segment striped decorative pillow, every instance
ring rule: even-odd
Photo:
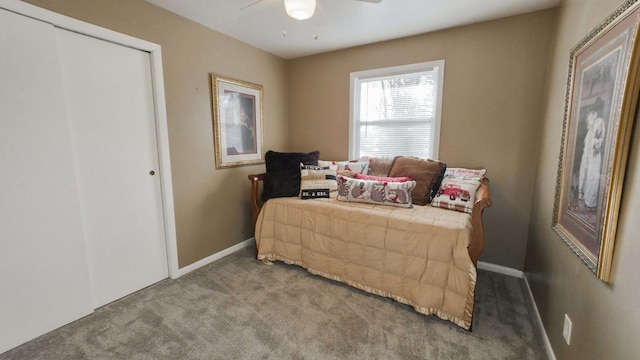
[[[318,166],[305,165],[301,163],[300,168],[301,181],[300,186],[300,199],[323,198],[330,198],[330,191],[335,191],[337,188],[336,175],[336,166],[328,166],[324,167]]]

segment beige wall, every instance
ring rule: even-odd
[[[453,167],[487,167],[494,207],[485,211],[487,245],[480,260],[519,269],[523,269],[538,144],[540,117],[550,45],[555,23],[555,10],[548,10],[402,39],[292,60],[289,67],[289,103],[290,149],[298,151],[320,150],[322,159],[346,159],[348,155],[349,93],[349,72],[442,59],[446,60],[440,150],[440,158]]]
[[[264,148],[285,148],[287,136],[287,85],[286,62],[279,58],[187,20],[141,0],[29,0],[34,4],[56,12],[161,45],[162,49],[176,220],[179,266],[183,267],[252,237],[253,233],[248,198],[250,184],[246,174],[264,171],[264,165],[215,170],[214,156],[211,102],[210,72],[264,85]]]
[[[562,132],[563,110],[570,50],[617,7],[623,1],[617,0],[565,0],[559,11],[558,28],[552,54],[545,110],[542,114],[541,141],[535,183],[535,192],[527,251],[525,271],[551,343],[558,360],[577,359],[638,359],[640,355],[640,343],[637,338],[640,331],[640,311],[638,307],[640,296],[640,284],[638,280],[640,272],[640,243],[637,238],[640,233],[640,206],[638,201],[629,201],[640,199],[640,170],[638,166],[640,142],[637,131],[632,140],[629,163],[620,212],[618,232],[613,260],[611,282],[607,284],[597,279],[551,229],[558,160]],[[573,320],[573,334],[570,347],[562,339],[563,316],[566,312]]]
[[[265,85],[265,149],[305,151],[319,149],[324,159],[347,158],[349,72],[440,59],[446,60],[445,83],[440,157],[452,166],[487,167],[491,181],[494,206],[485,212],[488,245],[481,260],[525,270],[557,359],[635,359],[640,353],[640,313],[635,306],[640,296],[638,282],[640,247],[638,240],[640,204],[623,200],[610,284],[599,282],[550,229],[561,131],[569,50],[619,4],[620,0],[565,0],[559,12],[550,10],[284,62],[278,58],[165,11],[141,0],[28,0],[35,5],[162,45],[180,265],[185,266],[252,236],[247,195],[247,173],[264,171],[263,165],[223,170],[214,169],[209,74],[213,72]],[[623,198],[640,199],[639,136],[633,137]],[[566,312],[573,320],[572,346],[567,346],[562,339],[562,318]]]

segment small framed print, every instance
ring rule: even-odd
[[[264,163],[263,146],[263,86],[212,74],[211,76],[212,90],[214,141],[216,168],[224,168]]]

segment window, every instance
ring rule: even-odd
[[[437,159],[438,153],[444,69],[444,60],[357,72],[351,73],[350,130],[349,158],[355,159],[365,156],[394,156],[401,155]]]

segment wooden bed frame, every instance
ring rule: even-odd
[[[489,181],[486,177],[480,185],[476,194],[476,198],[471,215],[473,228],[471,242],[468,248],[470,257],[475,266],[484,248],[485,240],[484,228],[482,218],[482,214],[484,210],[492,205],[489,189]],[[254,226],[262,206],[259,194],[260,182],[264,181],[264,173],[247,175],[252,184],[251,191],[250,204],[252,209]]]

